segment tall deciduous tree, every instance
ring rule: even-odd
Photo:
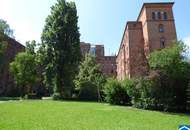
[[[30,42],[32,43],[28,42],[26,44],[26,51],[24,52],[18,53],[15,58],[15,60],[11,63],[10,64],[10,71],[13,75],[17,85],[23,88],[23,94],[22,96],[26,95],[24,94],[29,94],[31,89],[32,85],[37,82],[38,77],[37,72],[37,63],[35,57],[36,57],[35,50],[35,41]]]
[[[73,86],[73,80],[77,71],[80,60],[81,55],[80,52],[80,38],[79,40],[80,35],[78,29],[78,20],[76,7],[74,2],[67,2],[64,0],[57,0],[57,3],[53,6],[51,8],[51,14],[47,17],[45,26],[43,31],[42,38],[42,43],[45,47],[47,52],[46,53],[46,60],[45,60],[47,63],[45,69],[45,78],[48,84],[52,84],[54,87],[54,94],[61,98],[65,98],[70,97],[72,92]]]

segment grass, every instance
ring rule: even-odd
[[[141,110],[129,107],[113,106],[106,104],[95,103],[79,102],[72,102],[50,101],[39,100],[35,101],[12,101],[4,102],[0,103],[0,130],[177,130],[180,124],[190,124],[190,116],[183,114],[173,114],[151,111]]]

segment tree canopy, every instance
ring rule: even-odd
[[[37,82],[38,76],[37,69],[36,54],[34,53],[35,45],[35,41],[32,41],[30,45],[30,42],[27,42],[26,50],[25,52],[21,52],[16,55],[15,60],[11,63],[10,64],[10,72],[13,74],[16,84],[24,89],[23,97],[24,95],[29,93],[33,84]]]
[[[13,34],[13,30],[10,28],[9,24],[6,23],[8,22],[4,21],[6,20],[0,19],[0,33],[8,36],[12,38],[14,38]]]
[[[57,0],[57,3],[53,6],[51,8],[51,14],[47,17],[45,26],[42,35],[42,43],[45,48],[46,52],[43,54],[46,54],[45,59],[46,65],[44,75],[45,73],[46,84],[55,86],[54,87],[54,94],[61,98],[64,98],[71,97],[72,92],[73,88],[73,80],[78,70],[78,66],[80,62],[81,55],[80,50],[80,36],[78,26],[78,20],[76,7],[74,2],[67,2],[64,0]]]
[[[100,66],[96,64],[96,62],[95,57],[89,54],[87,55],[86,55],[84,60],[81,64],[80,66],[80,70],[78,76],[76,77],[75,84],[76,88],[79,92],[79,98],[82,98],[88,100],[97,100],[101,101],[101,96],[103,84],[106,82],[105,78],[100,69]]]

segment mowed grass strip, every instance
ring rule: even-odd
[[[113,106],[107,104],[99,103],[77,102],[48,101],[41,100],[37,101],[13,101],[0,103],[0,130],[177,130],[179,125],[184,124],[190,124],[190,116],[185,114],[176,114],[166,113],[151,111],[142,110],[129,107]]]

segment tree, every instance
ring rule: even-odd
[[[22,96],[26,95],[24,94],[29,94],[31,92],[31,88],[34,83],[36,83],[37,79],[38,79],[37,70],[37,63],[35,57],[36,56],[34,52],[35,44],[35,40],[34,42],[33,40],[31,45],[30,42],[27,42],[27,44],[26,51],[24,52],[18,53],[15,58],[15,60],[11,63],[10,64],[10,71],[13,75],[17,85],[21,87],[22,87],[23,91],[23,95]]]
[[[14,38],[13,34],[13,30],[11,29],[10,28],[9,24],[7,24],[7,22],[1,19],[0,20],[0,33],[8,36],[12,38]]]
[[[79,91],[79,98],[82,98],[84,100],[97,100],[101,101],[101,96],[103,84],[105,83],[105,78],[100,69],[100,66],[96,64],[96,62],[95,57],[89,54],[87,55],[86,55],[84,60],[81,64],[79,68],[80,68],[79,73],[75,81],[75,85],[77,90]]]
[[[160,51],[154,52],[150,55],[149,62],[150,68],[153,70],[158,70],[160,73],[160,78],[159,76],[160,84],[161,86],[164,91],[162,91],[162,104],[168,105],[172,110],[171,106],[175,109],[183,109],[185,108],[186,96],[185,92],[187,88],[190,78],[190,66],[183,54],[186,52],[186,47],[182,41],[180,41],[175,43],[173,47],[163,49]]]
[[[47,17],[45,26],[42,35],[42,43],[44,46],[46,51],[46,57],[45,61],[47,62],[45,69],[46,84],[53,85],[54,87],[54,95],[56,95],[60,98],[67,98],[71,97],[72,92],[73,88],[73,80],[78,70],[78,66],[80,62],[81,55],[80,48],[80,38],[79,40],[80,35],[78,29],[78,20],[76,7],[74,2],[65,2],[65,0],[57,0],[57,2],[51,9],[51,13],[52,14]]]

